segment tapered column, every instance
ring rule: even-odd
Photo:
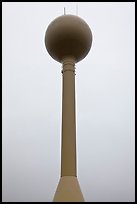
[[[61,177],[64,176],[77,176],[76,173],[76,128],[75,109],[75,62],[73,58],[69,57],[63,60],[63,70],[62,68],[63,82],[62,101],[62,139],[61,158]]]
[[[53,199],[53,202],[84,202],[84,200],[79,184],[77,177],[76,166],[76,128],[75,107],[75,61],[73,58],[69,57],[63,60],[63,67],[62,72],[63,80],[62,101],[62,137],[61,158],[61,177],[57,188]]]

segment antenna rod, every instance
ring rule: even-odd
[[[66,8],[64,6],[64,15],[66,15]]]
[[[78,4],[76,4],[76,14],[78,17]]]

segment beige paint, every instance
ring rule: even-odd
[[[69,202],[83,202],[84,200],[82,193],[80,189],[80,187],[78,182],[77,177],[71,176],[64,176],[62,177],[61,177],[56,191],[55,195],[53,199],[53,202],[64,202],[62,201]]]
[[[75,105],[75,74],[74,59],[70,57],[63,59],[63,68],[62,72],[63,76],[63,84],[62,103],[62,140],[61,167],[61,176],[76,176],[76,134]]]
[[[76,175],[77,174],[76,169],[76,129],[75,108],[75,60],[71,57],[67,57],[63,59],[63,67],[62,71],[63,77],[63,82],[62,103],[62,138],[61,159],[61,178],[56,191],[53,201],[56,202],[60,201],[69,202],[83,202],[84,200]]]
[[[92,41],[92,33],[87,23],[81,18],[77,16],[71,15],[64,15],[58,17],[51,22],[46,30],[45,41],[46,48],[51,57],[57,61],[62,63],[62,59],[67,56],[71,56],[75,58],[75,62],[78,62],[86,57],[91,47]]]
[[[91,47],[92,41],[92,34],[90,29],[88,25],[84,20],[77,16],[71,15],[65,15],[57,18],[51,22],[47,29],[45,37],[45,44],[48,52],[52,58],[59,62],[63,64],[62,74],[63,80],[62,103],[62,134],[61,157],[61,177],[53,201],[56,202],[61,202],[59,201],[66,202],[68,201],[73,202],[83,202],[84,200],[77,178],[76,159],[76,133],[75,98],[75,63],[85,58],[89,51]]]

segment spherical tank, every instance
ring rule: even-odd
[[[91,47],[92,41],[92,33],[89,26],[88,25],[84,20],[77,16],[73,15],[63,15],[58,17],[50,23],[46,31],[45,38],[45,45],[48,52],[52,58],[61,63],[65,57],[71,56],[75,59],[75,63],[85,58],[89,51]]]

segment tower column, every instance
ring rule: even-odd
[[[68,57],[63,59],[63,67],[62,71],[63,77],[63,81],[62,100],[62,139],[61,158],[61,177],[64,176],[76,176],[76,128],[75,109],[75,61],[72,57]]]

